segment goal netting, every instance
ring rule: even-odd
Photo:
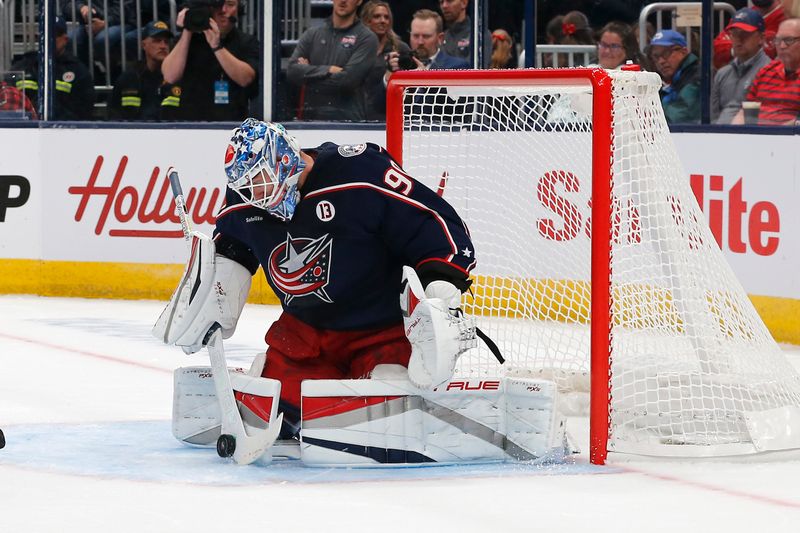
[[[443,195],[466,221],[474,241],[477,261],[473,291],[466,309],[477,317],[479,326],[494,339],[508,361],[502,368],[484,347],[463,354],[456,371],[459,376],[476,378],[508,373],[542,375],[555,380],[563,391],[591,390],[591,459],[602,464],[607,451],[680,456],[732,455],[800,447],[800,377],[777,346],[726,262],[696,202],[673,145],[658,96],[660,79],[653,73],[603,71],[599,69],[550,69],[515,71],[443,71],[394,75],[388,91],[387,146],[408,173]]]

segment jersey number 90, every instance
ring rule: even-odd
[[[413,188],[413,181],[411,177],[407,175],[395,161],[391,161],[391,168],[387,169],[384,175],[383,180],[390,188],[404,195],[408,196],[411,192]]]

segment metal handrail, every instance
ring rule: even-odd
[[[10,49],[11,45],[10,38],[8,44],[6,43],[6,39],[0,37],[0,71],[8,70],[11,60],[11,53]],[[4,1],[0,0],[0,35],[5,35],[12,36],[11,27],[8,23],[7,14],[7,9]]]
[[[639,41],[640,51],[645,52],[649,43],[642,37],[647,35],[646,31],[647,25],[647,19],[652,13],[656,13],[657,20],[656,31],[660,31],[663,27],[663,14],[668,11],[672,13],[673,20],[677,15],[676,11],[678,7],[702,7],[703,2],[657,2],[644,7],[640,13],[639,20]],[[713,11],[718,12],[719,22],[720,26],[724,27],[725,14],[733,15],[736,11],[735,7],[728,3],[724,2],[714,2],[713,7]],[[687,41],[687,47],[691,50],[692,40],[691,31],[685,32]],[[673,29],[678,28],[673,24]]]
[[[583,55],[583,60],[578,64],[584,66],[588,64],[592,61],[592,57],[596,54],[598,48],[594,45],[543,45],[536,45],[536,68],[551,66],[556,67],[561,66],[555,63],[554,59],[562,54],[567,54],[567,66],[572,67],[576,65],[575,58],[578,55]],[[544,64],[544,54],[551,54],[551,64],[547,65]]]

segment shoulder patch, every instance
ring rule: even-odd
[[[359,143],[361,144],[349,145],[339,145],[338,150],[339,154],[344,157],[352,157],[360,154],[365,151],[367,146],[366,143]]]

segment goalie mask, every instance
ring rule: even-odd
[[[284,221],[292,219],[299,197],[297,185],[299,177],[306,165],[300,155],[300,149],[295,139],[287,133],[282,125],[249,118],[234,130],[225,157],[225,170],[228,180],[228,187],[237,192],[245,203],[264,210]]]

